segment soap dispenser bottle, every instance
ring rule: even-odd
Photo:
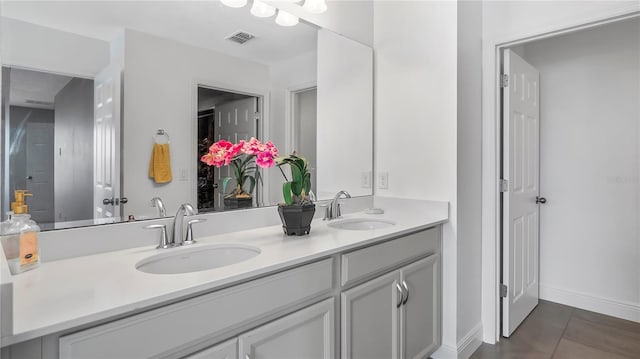
[[[1,238],[2,245],[12,274],[17,274],[38,267],[40,261],[38,239],[40,228],[30,217],[28,213],[28,207],[25,202],[25,197],[33,196],[25,190],[15,190],[15,202],[10,203],[13,213],[10,219],[5,224]]]

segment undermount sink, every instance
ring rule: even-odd
[[[218,244],[205,246],[197,245],[192,248],[186,249],[179,248],[173,249],[168,249],[164,252],[144,259],[140,261],[136,264],[136,269],[143,272],[153,274],[178,274],[202,271],[227,266],[247,260],[260,254],[261,250],[256,247],[237,244]]]
[[[328,226],[334,228],[348,230],[372,230],[384,228],[392,226],[396,224],[394,221],[384,219],[364,218],[353,218],[329,223]]]

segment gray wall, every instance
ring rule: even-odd
[[[93,80],[74,78],[55,96],[55,221],[73,221],[93,218],[93,179],[94,153]]]

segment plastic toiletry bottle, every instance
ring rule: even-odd
[[[28,213],[28,207],[25,203],[25,197],[33,195],[24,190],[15,190],[15,202],[11,203],[13,214],[3,227],[4,232],[1,237],[2,245],[12,274],[17,274],[38,267],[40,262],[39,252],[38,237],[40,230],[39,226],[31,219]]]

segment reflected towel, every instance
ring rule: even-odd
[[[153,147],[149,168],[149,177],[153,178],[156,183],[167,183],[172,181],[172,174],[170,164],[170,155],[169,144],[159,144],[155,143]]]

